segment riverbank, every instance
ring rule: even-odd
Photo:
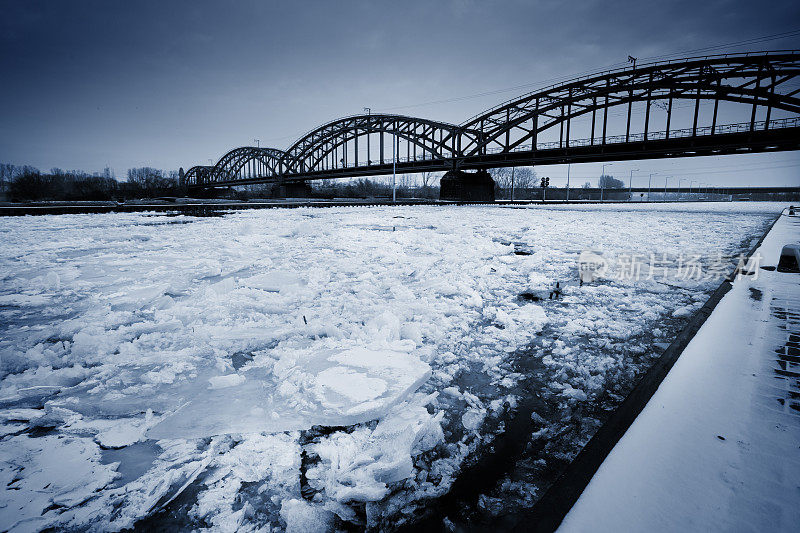
[[[800,380],[800,280],[797,274],[760,269],[777,265],[782,245],[799,242],[800,218],[783,214],[754,253],[760,262],[751,260],[748,270],[754,274],[738,278],[689,344],[650,401],[600,467],[560,527],[559,531],[672,530],[754,530],[793,531],[800,522]]]

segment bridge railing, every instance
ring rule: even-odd
[[[685,128],[652,132],[648,132],[646,139],[644,133],[637,133],[609,136],[605,137],[605,144],[616,144],[628,142],[642,142],[650,140],[661,140],[669,138],[683,138],[695,136],[712,136],[712,126],[707,126],[694,128]],[[537,143],[536,149],[540,150],[597,145],[604,145],[603,137],[596,137],[593,139],[589,138],[579,139],[570,139],[568,144],[564,141],[556,141]],[[775,119],[768,121],[756,121],[752,123],[752,130],[776,129],[800,126],[800,117]],[[718,125],[713,128],[713,134],[745,133],[751,130],[751,122],[744,122],[732,124]],[[523,152],[532,150],[532,144],[524,144],[514,147],[510,152]],[[501,153],[505,151],[501,146],[485,150],[487,154]]]
[[[712,126],[702,126],[695,130],[691,128],[671,129],[667,137],[667,130],[649,132],[645,140],[645,133],[632,133],[627,136],[623,134],[605,137],[605,144],[615,144],[629,142],[643,142],[647,140],[661,140],[669,138],[684,138],[696,135],[698,136],[711,135]],[[598,145],[603,145],[603,137],[594,137],[596,138],[570,139],[568,146],[566,142],[554,141],[537,143],[536,149],[541,150]],[[772,129],[794,127],[800,126],[800,117],[794,117],[770,120],[768,126],[766,121],[754,121],[753,130]],[[741,133],[750,131],[751,125],[750,121],[741,123],[718,125],[714,128],[714,134]],[[418,162],[436,160],[440,160],[427,151],[415,156],[406,156],[396,158],[397,163]],[[524,152],[533,150],[530,143],[517,146],[510,152]],[[501,153],[505,150],[501,146],[485,150],[487,154]],[[370,163],[391,164],[392,158],[380,160],[371,160]],[[336,167],[342,169],[355,167]]]

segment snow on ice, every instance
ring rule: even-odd
[[[576,261],[583,250],[591,249],[610,259],[624,253],[740,253],[781,207],[749,203],[567,207],[516,209],[493,207],[311,208],[239,212],[216,218],[171,217],[142,214],[76,215],[6,218],[0,221],[0,473],[4,495],[0,507],[0,529],[90,528],[115,530],[131,527],[162,509],[178,506],[186,517],[182,527],[224,530],[328,530],[340,520],[379,527],[448,491],[462,464],[494,437],[488,427],[517,403],[516,385],[525,378],[512,364],[518,352],[541,358],[546,392],[560,399],[566,414],[635,378],[657,343],[669,342],[667,322],[676,322],[697,307],[716,284],[700,280],[671,285],[654,280],[602,280],[582,286],[567,284],[559,302],[521,300],[520,293],[548,291],[556,281],[577,280]]]

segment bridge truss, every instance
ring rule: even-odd
[[[244,147],[229,151],[214,166],[194,166],[184,175],[188,186],[210,187],[274,182],[283,183],[384,174],[482,168],[741,153],[800,149],[800,50],[702,57],[651,63],[594,74],[547,87],[497,106],[459,125],[406,116],[387,114],[358,115],[335,120],[304,135],[285,151],[272,148]]]

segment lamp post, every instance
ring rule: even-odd
[[[686,180],[685,178],[681,178],[679,179],[678,192],[678,200],[680,200],[682,196],[681,189],[681,183]]]
[[[367,166],[371,165],[370,152],[370,137],[369,130],[367,130]],[[371,108],[367,107],[362,108],[366,113],[368,116],[371,115]],[[369,126],[371,126],[371,121],[368,122],[370,122]]]
[[[392,187],[392,202],[395,203],[396,199],[396,153],[397,149],[396,145],[397,141],[397,136],[393,134],[393,145],[392,149],[393,161]]]
[[[633,200],[632,199],[632,175],[634,171],[639,171],[639,169],[631,169],[630,173],[629,184],[629,201]]]
[[[570,173],[571,163],[568,163],[568,169],[567,182],[566,199],[567,203],[569,200],[569,191],[570,177]]]
[[[602,204],[603,200],[604,192],[604,187],[603,176],[605,176],[605,167],[613,165],[613,163],[603,163],[601,173],[600,181],[601,191],[600,201]]]
[[[648,187],[648,193],[647,200],[649,203],[650,199],[651,190],[652,176],[659,173],[655,172],[649,174]]]
[[[260,148],[260,139],[254,139],[254,143],[255,141],[257,145],[257,148]]]

